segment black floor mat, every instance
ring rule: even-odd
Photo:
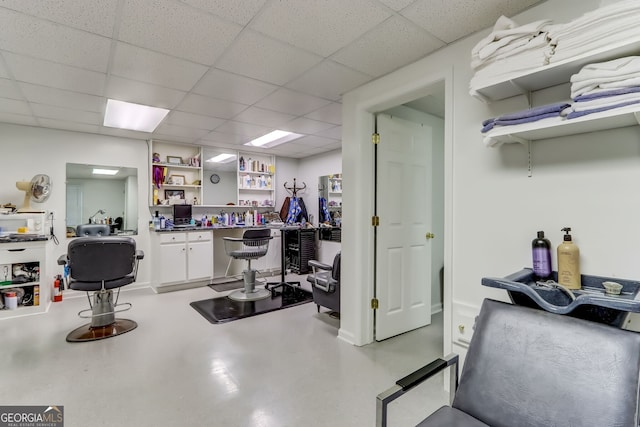
[[[302,304],[307,303],[312,301],[312,293],[296,286],[286,286],[273,292],[271,297],[256,301],[241,302],[232,300],[227,297],[221,297],[203,300],[190,303],[190,305],[211,323],[215,324],[228,322],[239,319],[269,312]]]

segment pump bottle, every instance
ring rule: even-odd
[[[545,238],[544,231],[537,231],[537,238],[532,241],[533,272],[537,279],[547,279],[551,276],[552,272],[551,249],[551,245],[549,240]]]
[[[581,289],[581,279],[579,261],[579,248],[573,243],[571,234],[569,234],[572,228],[566,227],[561,230],[566,233],[563,237],[563,241],[557,248],[558,272],[558,283],[570,289]]]

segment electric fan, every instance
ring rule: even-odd
[[[47,200],[50,196],[52,183],[49,176],[44,174],[37,174],[29,181],[20,181],[16,182],[16,187],[20,190],[25,192],[25,196],[22,208],[18,209],[17,213],[42,213],[42,210],[33,210],[31,207],[31,201],[41,203]]]

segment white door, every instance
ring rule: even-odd
[[[432,175],[431,171],[432,127],[381,114],[377,118],[377,129],[380,139],[377,150],[376,214],[379,218],[379,225],[376,229],[376,273],[375,294],[379,304],[375,314],[375,340],[382,340],[431,323],[431,246],[428,234],[431,230],[431,207]]]

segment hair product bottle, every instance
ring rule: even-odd
[[[551,244],[549,240],[545,238],[544,231],[537,231],[537,238],[532,241],[533,272],[536,277],[540,279],[546,279],[550,277],[552,272],[551,249]]]
[[[570,289],[581,289],[581,279],[579,261],[579,248],[573,243],[571,234],[569,234],[572,228],[566,227],[561,230],[566,233],[563,237],[563,241],[557,248],[558,272],[558,283]]]

